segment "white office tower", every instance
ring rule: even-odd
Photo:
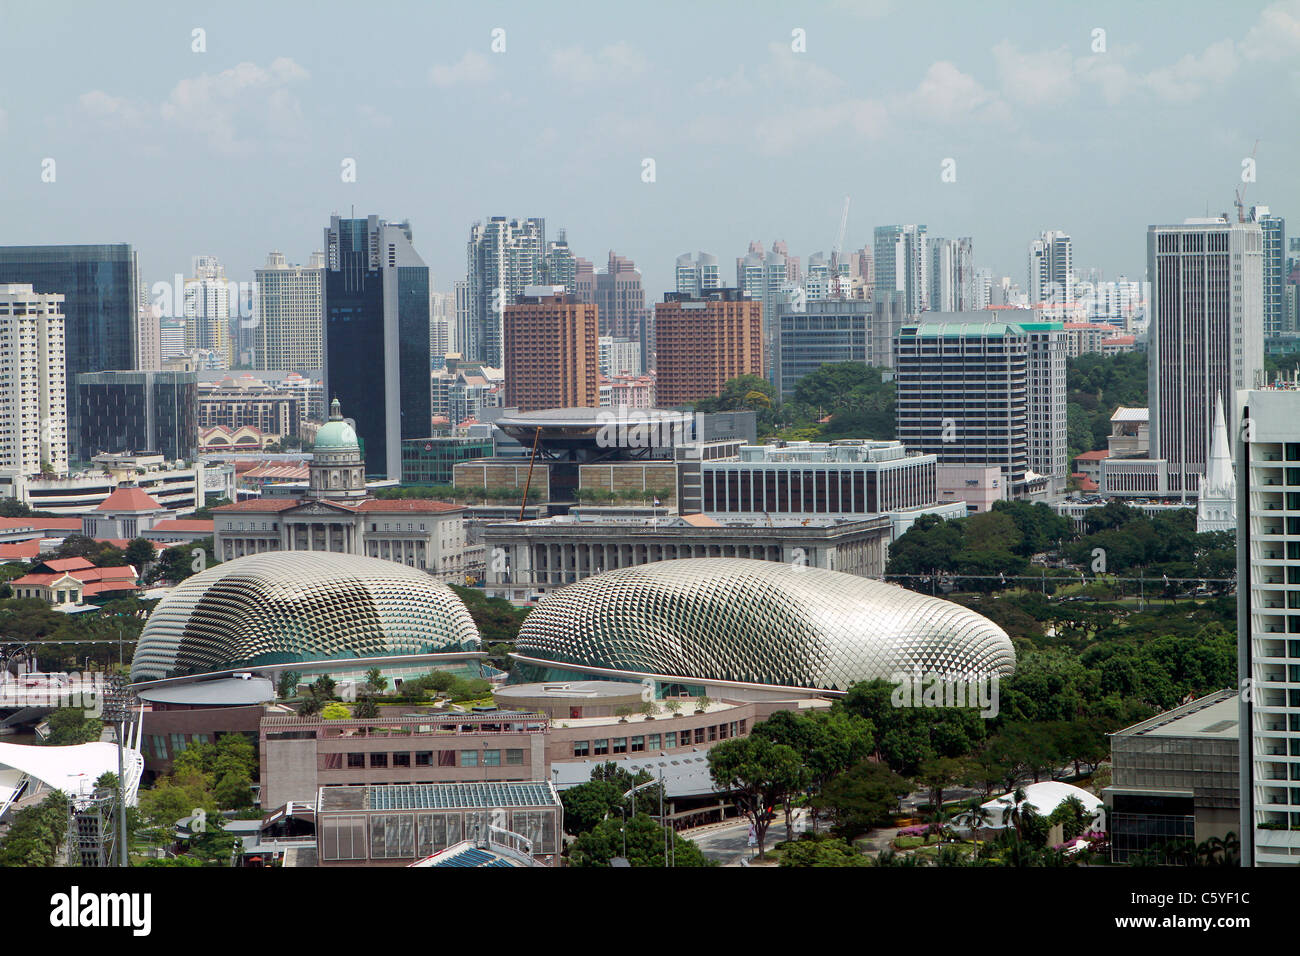
[[[316,252],[307,266],[290,265],[283,254],[273,250],[268,256],[264,267],[255,271],[259,324],[256,330],[258,341],[257,350],[261,367],[279,371],[320,371],[323,367],[323,253]]]
[[[495,368],[503,368],[503,317],[505,307],[513,303],[526,287],[542,284],[545,267],[545,222],[543,218],[513,219],[493,216],[487,223],[474,222],[467,248],[467,273],[469,304],[468,337],[457,343],[466,360],[484,363]]]
[[[975,275],[973,265],[972,238],[967,237],[956,239],[930,238],[927,243],[930,258],[928,307],[931,311],[948,313],[971,311],[976,308]]]
[[[230,312],[229,285],[221,263],[213,256],[195,256],[193,260],[192,278],[185,283],[184,308],[186,323],[186,351],[202,350],[214,353],[214,359],[220,368],[231,367],[232,345],[230,334]]]
[[[910,224],[877,227],[874,231],[874,289],[876,293],[903,292],[906,312],[910,315],[916,315],[928,308],[930,257],[926,254],[927,242],[927,226]]]
[[[1197,533],[1235,530],[1237,518],[1236,503],[1237,490],[1230,443],[1226,427],[1222,396],[1217,396],[1209,462],[1200,489],[1197,505]]]
[[[992,295],[993,279],[991,270],[984,268],[975,270],[973,309],[978,311],[987,309],[992,303]]]
[[[45,472],[64,477],[68,472],[68,439],[63,302],[64,294],[35,293],[31,284],[0,284],[0,351],[6,366],[0,377],[0,469],[22,476],[34,476]]]
[[[1223,396],[1227,421],[1240,417],[1234,405],[1237,391],[1260,384],[1263,366],[1262,237],[1259,224],[1213,219],[1189,219],[1183,225],[1151,226],[1148,231],[1148,273],[1151,283],[1151,300],[1148,369],[1152,459],[1167,461],[1169,492],[1185,501],[1197,496],[1201,476],[1206,473],[1217,396]]]
[[[1240,679],[1240,841],[1243,866],[1300,865],[1300,793],[1295,760],[1300,743],[1300,691],[1296,690],[1300,655],[1300,612],[1297,608],[1300,578],[1300,391],[1293,386],[1239,391],[1234,402],[1241,414],[1233,443],[1238,469],[1237,529],[1238,581],[1238,671]]]
[[[699,251],[693,259],[689,253],[677,257],[675,289],[677,293],[699,298],[704,291],[723,287],[717,257],[711,254]]]
[[[454,316],[450,317],[452,321],[452,327],[449,333],[449,355],[453,352],[463,357],[471,340],[470,326],[471,316],[469,282],[463,279],[454,282]]]
[[[1074,301],[1073,279],[1072,244],[1070,236],[1061,231],[1046,231],[1030,243],[1028,261],[1028,285],[1029,305],[1034,308],[1061,308]]]
[[[446,355],[453,351],[450,347],[450,323],[445,314],[431,316],[430,323],[430,348],[431,368],[444,366]],[[445,300],[446,296],[442,294],[441,298]]]

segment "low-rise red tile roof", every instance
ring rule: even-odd
[[[301,503],[298,499],[290,498],[254,498],[238,502],[214,507],[210,510],[215,513],[241,513],[245,512],[258,513],[271,513],[284,511],[296,507]]]
[[[5,562],[22,560],[27,561],[34,560],[40,553],[40,542],[37,538],[26,541],[0,544],[0,560]]]
[[[43,566],[48,567],[51,571],[64,572],[93,568],[93,564],[88,559],[80,557],[74,557],[63,559],[53,559],[42,562]]]
[[[1079,472],[1071,475],[1078,483],[1080,490],[1085,491],[1095,491],[1099,490],[1099,484],[1094,480],[1088,477],[1083,473]]]
[[[66,568],[56,568],[53,573],[31,573],[18,578],[9,583],[13,585],[47,586],[67,576],[72,577],[88,587],[93,584],[102,588],[109,586],[117,588],[128,587],[135,587],[137,579],[137,571],[129,565],[99,568],[92,566],[85,562],[86,567]],[[85,559],[68,559],[60,561],[45,561],[43,566],[52,567],[57,564],[65,564],[69,561],[81,561]]]
[[[463,510],[463,506],[445,502],[426,499],[368,499],[356,505],[354,510],[367,513],[437,513]]]
[[[1106,450],[1096,450],[1082,453],[1076,456],[1076,461],[1083,460],[1088,461],[1101,460],[1111,457],[1110,452]]]
[[[97,511],[122,512],[142,512],[164,510],[162,505],[141,489],[137,487],[120,487],[115,490],[97,507]]]
[[[79,531],[82,527],[82,520],[78,518],[19,517],[21,518],[0,518],[0,530],[15,530],[29,528],[40,531],[49,530],[74,530]]]
[[[157,532],[214,533],[214,521],[201,519],[165,519],[154,524],[150,531]]]

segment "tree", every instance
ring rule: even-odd
[[[874,828],[879,820],[897,808],[901,797],[906,795],[911,789],[906,780],[880,762],[864,761],[830,781],[814,801],[814,808],[829,810],[839,835],[851,839]]]
[[[287,671],[282,673],[277,683],[277,697],[283,700],[296,697],[298,692],[298,686],[301,680],[301,673],[294,671]]]
[[[780,866],[785,867],[850,867],[869,866],[871,861],[845,840],[836,838],[806,838],[798,841],[790,841],[777,845],[781,852]]]
[[[371,695],[365,695],[358,699],[352,709],[351,716],[358,719],[374,719],[379,717],[379,707]]]
[[[325,720],[344,720],[349,719],[353,716],[351,711],[347,705],[336,701],[325,703],[319,715]]]
[[[567,832],[576,836],[594,829],[622,804],[623,789],[617,784],[607,780],[593,780],[587,783],[568,788],[560,794],[564,810],[564,825]]]
[[[957,781],[965,771],[965,762],[958,758],[938,757],[926,761],[921,765],[916,781],[928,791],[932,808],[936,813],[942,810],[944,790]]]
[[[388,689],[389,683],[388,679],[383,676],[381,670],[377,667],[372,667],[366,673],[366,683],[373,693],[383,693]]]
[[[632,867],[665,867],[669,861],[665,859],[665,848],[671,854],[674,867],[705,867],[716,865],[706,859],[694,843],[661,826],[647,814],[638,813],[624,821],[619,817],[610,817],[578,837],[571,847],[569,862],[574,867],[608,867],[612,858],[624,856],[624,838],[626,838],[626,857]]]
[[[157,552],[153,544],[145,538],[135,538],[130,541],[125,550],[124,555],[126,562],[136,568],[138,573],[144,574],[145,566],[154,561]]]
[[[14,815],[12,822],[0,843],[0,867],[51,867],[61,862],[61,850],[67,833],[69,810],[69,801],[64,792],[55,790],[38,804],[25,807]]]
[[[753,733],[768,737],[776,743],[786,744],[795,750],[807,772],[809,785],[818,792],[831,777],[847,769],[869,756],[874,748],[873,726],[861,716],[839,709],[829,712],[802,713],[791,711],[779,711],[754,726]],[[792,816],[790,800],[792,793],[788,793],[785,802],[787,839],[792,838]],[[816,814],[812,818],[814,835],[816,831]]]
[[[49,733],[41,742],[46,745],[58,746],[82,744],[98,741],[102,733],[102,720],[87,717],[81,708],[73,707],[63,707],[52,712],[48,719]]]
[[[804,778],[798,754],[788,745],[774,743],[766,737],[749,735],[720,742],[707,752],[710,773],[718,791],[729,792],[739,811],[748,818],[754,828],[760,859],[764,858],[764,844],[772,810],[785,799],[788,792],[799,788]]]

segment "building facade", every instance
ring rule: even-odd
[[[545,220],[541,218],[515,219],[494,216],[485,223],[473,223],[467,249],[467,294],[468,304],[466,338],[457,344],[464,359],[500,368],[503,360],[503,315],[505,307],[524,291],[524,287],[538,285],[543,281],[545,238]]]
[[[5,366],[0,378],[0,469],[19,475],[67,475],[69,466],[69,443],[66,389],[64,295],[34,292],[32,284],[0,283],[0,350]]]
[[[106,453],[155,453],[167,460],[193,459],[198,447],[198,389],[196,373],[169,371],[107,371],[77,375],[75,383],[78,429],[77,447],[83,459]]]
[[[578,303],[573,296],[555,291],[563,287],[526,287],[525,293],[506,306],[503,324],[505,405],[523,412],[553,408],[599,407],[599,379],[598,306]]]
[[[873,364],[870,346],[873,304],[865,300],[839,299],[808,300],[798,305],[786,302],[778,306],[777,320],[776,379],[774,384],[782,398],[791,398],[800,379],[817,370],[824,364],[850,362]]]
[[[289,264],[282,252],[269,252],[264,268],[256,270],[258,329],[257,361],[261,367],[278,370],[317,373],[324,368],[323,341],[324,256],[316,252],[307,266]]]
[[[335,215],[325,233],[325,388],[330,398],[338,398],[356,411],[358,426],[368,443],[365,458],[373,476],[394,479],[401,477],[401,439],[426,436],[432,418],[429,359],[430,287],[429,270],[413,248],[410,223],[388,223],[374,215],[364,219],[342,219]]]
[[[897,292],[903,294],[903,308],[907,314],[916,315],[928,309],[930,258],[927,254],[927,229],[925,225],[908,224],[877,227],[874,232],[874,291],[877,296],[883,292]]]
[[[761,302],[746,297],[737,289],[721,289],[708,292],[704,298],[687,299],[670,292],[655,308],[656,398],[661,407],[677,407],[720,393],[725,382],[742,375],[764,375],[763,321]]]

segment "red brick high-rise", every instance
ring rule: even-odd
[[[575,296],[553,291],[550,287],[530,287],[504,310],[503,333],[503,356],[506,406],[525,411],[566,407],[599,407],[599,366],[598,311],[597,305],[579,302]]]
[[[656,404],[664,408],[676,407],[719,394],[726,381],[747,374],[764,375],[762,330],[762,303],[735,289],[715,289],[705,291],[700,298],[674,293],[665,293],[665,301],[655,306],[656,350]]]

